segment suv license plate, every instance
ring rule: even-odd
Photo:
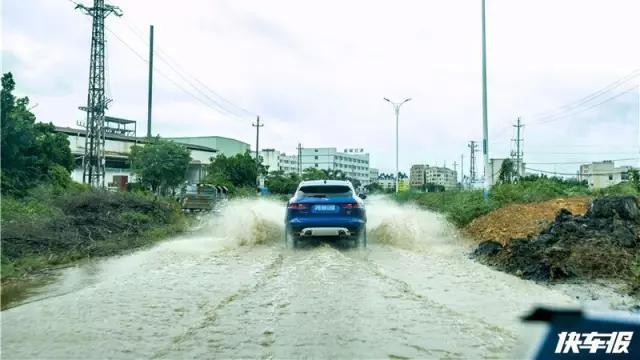
[[[335,205],[317,205],[313,208],[317,211],[322,212],[331,212],[335,211]]]

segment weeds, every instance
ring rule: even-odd
[[[2,200],[2,266],[1,273],[2,279],[19,276],[49,266],[62,264],[88,257],[112,255],[127,249],[136,248],[150,244],[168,235],[182,231],[186,226],[186,220],[177,203],[167,199],[132,193],[117,193],[79,189],[59,194],[42,187],[31,192],[28,196],[19,200],[6,196]]]

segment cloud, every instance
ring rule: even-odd
[[[105,23],[127,46],[107,31],[109,82],[113,103],[110,114],[139,120],[138,132],[146,134],[146,62],[130,51],[130,46],[145,60],[147,56],[147,24],[154,23],[156,31],[156,67],[173,81],[154,73],[154,131],[166,136],[207,134],[234,137],[249,143],[254,143],[253,117],[225,103],[213,94],[203,95],[190,86],[200,80],[223,97],[260,116],[266,125],[261,130],[261,145],[292,153],[299,141],[305,146],[365,147],[371,154],[372,164],[388,172],[395,164],[395,121],[392,108],[381,97],[414,99],[400,110],[400,164],[406,170],[412,163],[453,163],[463,152],[468,162],[468,140],[481,140],[480,2],[472,0],[451,2],[431,1],[366,2],[329,0],[321,2],[184,0],[179,6],[169,2],[158,2],[152,7],[141,1],[119,0],[124,18],[109,17]],[[640,66],[640,48],[636,44],[640,26],[635,14],[640,13],[640,3],[633,0],[592,1],[577,0],[528,2],[487,2],[490,149],[492,158],[509,156],[511,125],[519,115],[525,121],[525,157],[532,162],[588,161],[610,155],[607,146],[637,149],[638,97],[634,92],[589,111],[550,124],[536,124],[536,114],[555,109],[603,87]],[[5,3],[2,48],[4,69],[15,73],[19,91],[30,95],[37,104],[36,115],[62,125],[73,125],[80,115],[76,107],[86,101],[90,31],[90,18],[74,10],[70,1],[38,1]],[[211,98],[238,116],[217,109]],[[541,154],[547,148],[562,145],[554,154]],[[587,142],[604,146],[583,147]],[[175,86],[176,81],[192,95]],[[557,154],[581,151],[586,154]]]

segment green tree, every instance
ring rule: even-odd
[[[517,174],[514,162],[510,159],[505,159],[502,163],[499,173],[498,179],[500,183],[510,183],[516,178]]]
[[[640,191],[640,170],[634,168],[630,168],[628,172],[628,176],[631,183],[636,190],[636,191]]]
[[[284,174],[284,171],[276,171],[269,174],[266,179],[265,184],[271,193],[278,194],[293,194],[295,191],[300,181],[300,178],[297,173]]]
[[[429,182],[424,185],[424,191],[429,192],[443,192],[445,191],[445,187],[442,185],[441,185],[434,183]]]
[[[53,124],[36,123],[36,116],[28,110],[29,101],[28,97],[16,98],[13,94],[15,87],[15,82],[11,73],[7,73],[2,76],[2,88],[0,96],[1,132],[1,150],[2,172],[1,176],[2,194],[24,195],[27,190],[41,183],[54,182],[58,184],[70,184],[70,179],[60,179],[72,170],[74,162],[66,134],[56,133]]]
[[[302,179],[306,181],[309,180],[324,180],[329,179],[328,174],[324,171],[317,168],[311,167],[310,167],[303,170]]]
[[[212,161],[208,168],[208,173],[206,181],[213,184],[221,185],[225,185],[229,184],[235,187],[255,187],[258,174],[264,175],[267,172],[262,164],[256,165],[256,161],[248,150],[243,154],[238,154],[228,157],[223,154],[217,155]]]
[[[165,194],[169,191],[182,184],[186,179],[188,166],[191,160],[190,151],[183,146],[172,141],[161,139],[157,137],[143,146],[136,145],[132,146],[129,158],[131,165],[132,172],[139,178],[140,183],[151,188],[153,192]]]

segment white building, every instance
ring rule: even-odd
[[[502,165],[506,159],[504,158],[495,158],[489,160],[488,167],[485,171],[485,173],[488,177],[489,182],[490,186],[494,185],[498,182],[499,178],[500,172]],[[526,164],[521,161],[519,170],[515,169],[519,174],[525,174],[525,168]],[[512,160],[515,167],[516,165],[516,161]]]
[[[421,188],[429,184],[433,184],[443,186],[447,190],[455,189],[458,186],[457,181],[457,172],[448,168],[418,164],[411,167],[410,174],[410,186],[413,187]]]
[[[298,157],[294,155],[288,155],[283,152],[273,149],[264,149],[260,151],[260,155],[263,161],[263,165],[267,166],[268,172],[282,171],[285,173],[289,173],[298,172]]]
[[[614,162],[610,160],[605,160],[607,161],[595,162],[588,164],[580,165],[578,176],[578,181],[586,180],[590,189],[598,189],[607,187],[628,180],[628,171],[633,167],[627,166],[615,167]]]
[[[105,183],[107,187],[125,189],[127,183],[133,182],[135,178],[131,171],[128,158],[133,145],[137,145],[144,146],[147,141],[146,138],[116,134],[105,134]],[[198,183],[206,176],[206,166],[211,163],[211,158],[216,156],[218,150],[207,147],[193,144],[183,144],[191,153],[191,163],[187,171],[187,176],[188,182],[193,184]],[[54,131],[66,134],[70,144],[71,152],[75,159],[75,166],[71,173],[72,179],[77,182],[83,182],[83,174],[82,161],[85,151],[85,137],[86,131],[83,129],[76,129],[65,127],[56,127]]]
[[[353,149],[346,149],[342,152],[337,151],[336,147],[327,147],[323,148],[304,148],[300,150],[301,169],[305,169],[311,167],[323,170],[339,170],[345,174],[349,178],[357,179],[364,186],[370,184],[369,158],[369,154],[364,152],[363,148]]]
[[[268,172],[271,172],[280,170],[280,158],[281,152],[274,149],[264,149],[260,151],[260,156],[262,159],[262,163],[266,168]]]
[[[379,174],[379,170],[376,168],[369,168],[369,184],[374,183],[378,181]]]
[[[378,179],[377,181],[384,190],[388,190],[389,191],[395,188],[395,178],[391,175],[392,176],[387,176],[381,175]]]
[[[301,172],[308,168],[316,168],[322,170],[326,170],[341,171],[346,177],[356,179],[364,186],[369,184],[378,177],[378,170],[369,167],[369,154],[365,153],[363,149],[346,149],[342,152],[337,151],[336,147],[325,147],[321,148],[303,148],[293,155],[289,155],[274,149],[264,149],[259,152],[263,160],[263,164],[268,167],[268,172],[279,171],[286,173]]]
[[[425,169],[428,165],[416,164],[411,166],[410,171],[410,186],[413,187],[423,187],[425,184]]]

